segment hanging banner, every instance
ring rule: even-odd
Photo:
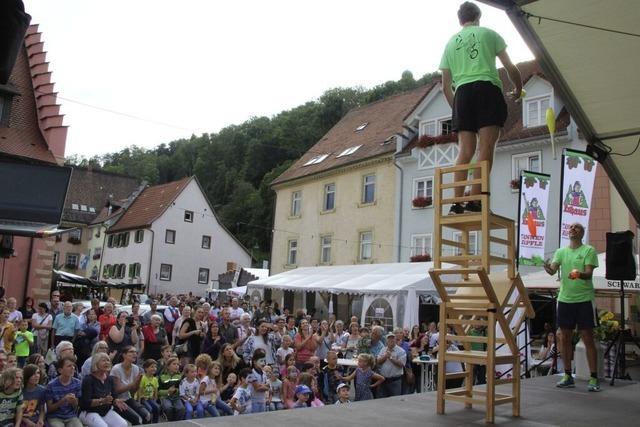
[[[520,181],[520,194],[518,230],[518,265],[540,266],[544,266],[546,223],[550,183],[550,175],[526,171],[522,171]]]
[[[596,161],[591,157],[583,152],[565,149],[562,160],[563,167],[562,172],[561,187],[562,191],[560,204],[561,208],[560,223],[560,240],[559,247],[564,247],[569,245],[568,229],[570,225],[576,222],[582,224],[585,230],[584,243],[588,243],[588,227],[591,207],[592,197],[597,165]]]

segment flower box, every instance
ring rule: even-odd
[[[513,190],[519,190],[520,188],[521,183],[520,179],[514,179],[510,181],[510,188]]]
[[[72,244],[77,245],[81,243],[81,239],[80,239],[76,237],[69,237],[68,239],[68,243]]]
[[[432,260],[432,258],[430,254],[424,254],[420,255],[415,255],[410,257],[410,262],[428,262]]]
[[[424,208],[432,205],[433,202],[432,197],[417,197],[412,200],[412,206],[416,208]]]

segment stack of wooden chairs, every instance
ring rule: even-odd
[[[434,184],[435,228],[434,233],[434,267],[429,273],[440,295],[440,329],[438,364],[437,414],[444,414],[446,400],[462,403],[469,409],[473,404],[486,406],[486,423],[493,423],[495,418],[495,405],[512,403],[512,416],[520,416],[520,355],[516,335],[526,318],[535,315],[522,281],[516,271],[515,260],[515,225],[513,220],[492,213],[490,209],[489,174],[488,162],[436,169]],[[473,201],[481,201],[481,211],[448,215],[448,205]],[[473,387],[473,372],[476,365],[486,365],[486,385]],[[454,188],[481,185],[481,194],[452,197]],[[445,374],[446,362],[463,363],[463,372]],[[464,387],[446,390],[446,380],[464,378]],[[511,374],[498,379],[495,374],[497,365],[510,365]],[[469,236],[474,231],[480,241],[478,254],[472,253]],[[471,329],[477,326],[487,327],[485,336],[470,335]],[[459,171],[466,171],[468,179],[453,183],[453,175]],[[496,387],[503,384],[511,384],[511,393],[497,393]],[[450,342],[461,343],[465,348],[459,351],[446,350]],[[460,240],[446,239],[446,230],[460,232]],[[473,343],[484,344],[485,351],[472,350]],[[442,263],[455,264],[455,268],[442,269]],[[492,255],[491,249],[505,251],[499,255]]]

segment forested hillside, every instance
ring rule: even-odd
[[[416,81],[410,71],[405,71],[400,80],[387,82],[368,90],[360,88],[337,88],[326,91],[319,99],[280,113],[271,118],[265,117],[254,117],[241,124],[228,126],[213,134],[193,135],[189,138],[164,143],[153,149],[148,149],[132,146],[121,151],[90,158],[72,156],[67,159],[67,164],[87,166],[130,175],[146,180],[152,185],[169,182],[195,174],[224,225],[252,252],[259,263],[269,255],[275,194],[269,187],[270,183],[313,145],[351,109],[428,83],[438,77],[438,73],[429,73]]]

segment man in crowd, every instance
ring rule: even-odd
[[[73,305],[70,301],[66,301],[63,306],[63,313],[55,317],[53,324],[54,336],[54,346],[64,340],[72,342],[80,328],[80,323],[78,317],[72,313]]]
[[[174,326],[176,322],[180,316],[180,313],[177,307],[178,301],[177,297],[172,296],[169,301],[168,307],[164,311],[164,325],[165,329],[169,342],[172,343],[172,339]]]
[[[230,315],[230,319],[232,322],[239,319],[245,312],[246,311],[242,309],[244,308],[239,307],[239,302],[237,298],[233,298],[231,302]]]
[[[385,380],[378,390],[377,397],[381,398],[386,397],[397,396],[401,394],[402,388],[402,379],[407,357],[406,353],[396,342],[396,337],[394,333],[389,333],[386,335],[387,345],[377,353],[374,353],[378,367],[379,374],[385,377]]]
[[[151,320],[151,316],[152,316],[159,313],[157,312],[158,300],[155,298],[153,298],[150,303],[150,310],[145,313],[142,318],[142,324],[145,325],[149,324]]]
[[[22,320],[23,317],[21,312],[17,308],[17,303],[16,298],[12,297],[8,297],[6,306],[9,311],[8,321],[12,323],[17,327],[18,323]]]
[[[384,343],[382,339],[385,333],[384,328],[378,325],[372,328],[371,333],[370,353],[375,357],[380,353],[381,353],[384,348]]]
[[[62,313],[62,305],[60,302],[60,291],[56,290],[55,290],[51,293],[51,297],[49,305],[49,313],[55,318],[58,314]]]
[[[587,359],[591,374],[588,384],[588,390],[594,392],[600,391],[597,370],[597,354],[594,340],[593,329],[596,325],[597,314],[594,306],[595,293],[592,278],[594,269],[598,267],[597,253],[593,247],[582,243],[585,233],[584,226],[578,222],[569,226],[568,234],[570,242],[569,246],[557,249],[550,265],[547,261],[544,266],[545,270],[548,274],[553,275],[560,269],[561,279],[560,291],[557,298],[557,315],[558,325],[561,330],[561,354],[563,363],[565,367],[565,373],[556,386],[562,388],[576,387],[571,373],[571,364],[573,356],[573,349],[572,336],[577,325],[586,349]]]

